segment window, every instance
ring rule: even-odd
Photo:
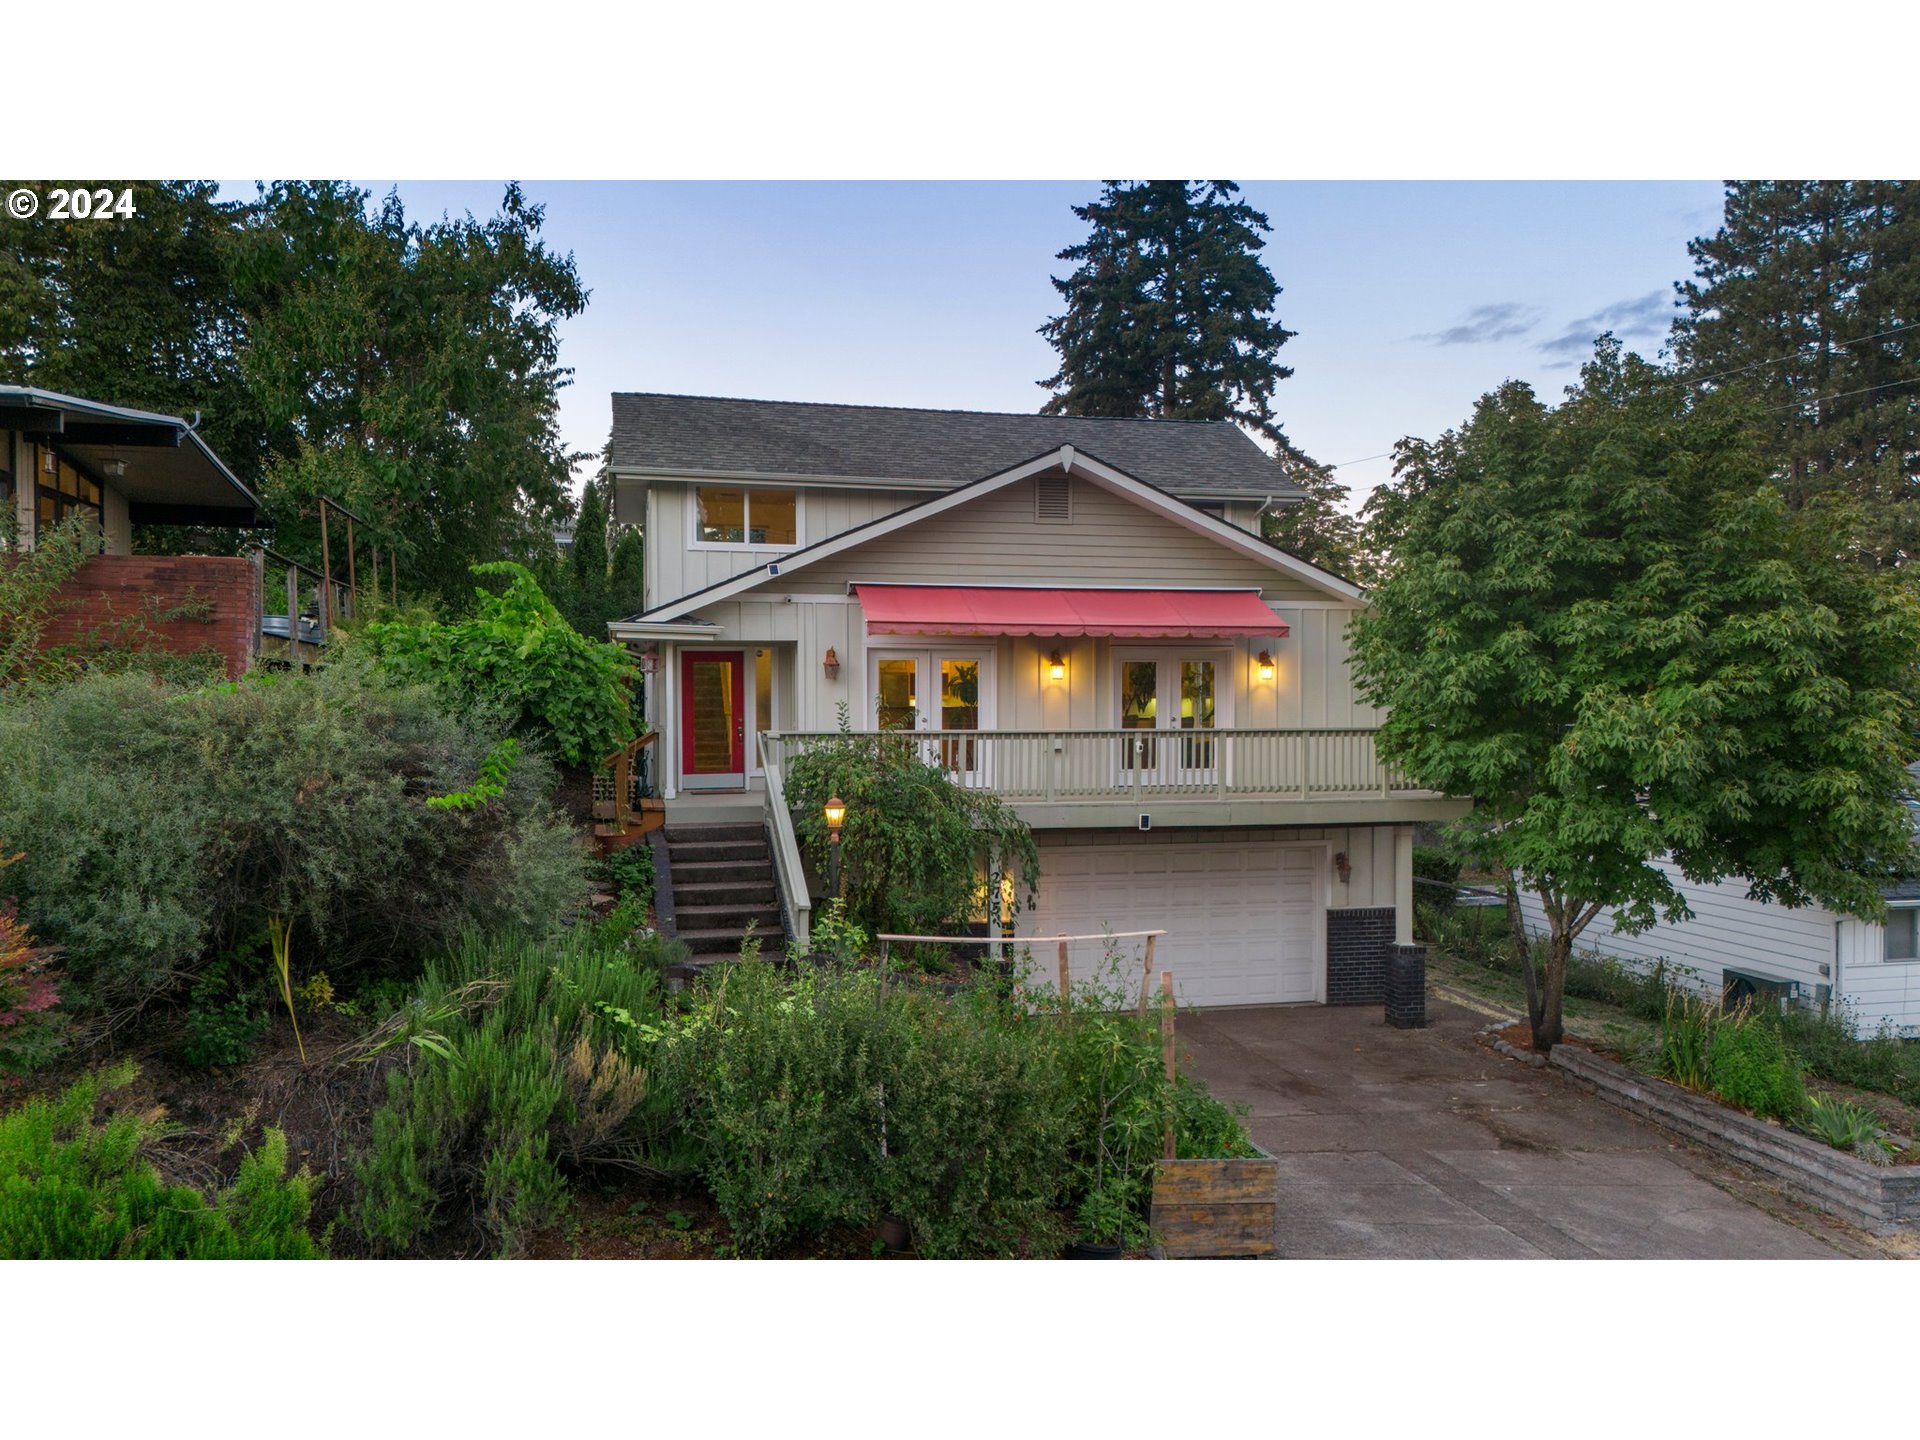
[[[36,498],[36,534],[48,530],[76,513],[90,514],[97,525],[104,522],[101,490],[97,483],[82,473],[50,447],[40,447],[39,479]]]
[[[1917,933],[1916,922],[1920,920],[1920,909],[1912,908],[1888,910],[1885,928],[1884,958],[1888,961],[1910,961],[1920,958],[1920,933]]]
[[[702,544],[747,546],[767,548],[791,548],[798,545],[798,495],[796,491],[703,486],[696,489],[695,541]]]

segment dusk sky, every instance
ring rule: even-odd
[[[563,436],[571,449],[599,451],[608,436],[611,391],[631,390],[985,410],[1035,411],[1055,355],[1036,330],[1060,305],[1048,278],[1069,268],[1053,257],[1086,233],[1069,208],[1098,194],[1098,182],[918,183],[532,183],[522,189],[545,209],[548,242],[574,254],[591,296],[587,310],[562,328],[562,361],[576,372],[562,402]],[[1297,335],[1280,353],[1296,374],[1279,385],[1274,406],[1290,438],[1314,458],[1339,465],[1356,501],[1391,472],[1383,453],[1404,435],[1432,436],[1463,421],[1476,397],[1512,376],[1556,400],[1600,331],[1610,328],[1643,354],[1658,351],[1672,314],[1673,283],[1691,273],[1685,244],[1718,224],[1720,182],[1242,182],[1245,198],[1273,222],[1265,257],[1282,289],[1276,314]],[[494,212],[500,184],[397,182],[410,216]],[[361,181],[381,194],[396,182]]]

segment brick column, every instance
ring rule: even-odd
[[[1395,943],[1387,949],[1385,985],[1385,1020],[1388,1025],[1397,1028],[1418,1028],[1426,1025],[1425,990],[1425,946]]]

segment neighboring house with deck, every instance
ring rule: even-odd
[[[260,504],[187,420],[30,387],[0,384],[0,514],[10,514],[13,542],[30,551],[43,531],[77,514],[98,524],[104,552],[89,559],[63,589],[44,643],[81,650],[138,644],[184,655],[216,651],[230,676],[245,671],[259,652],[261,609],[260,568],[248,558],[135,554],[136,525],[252,526],[258,520]]]
[[[1379,1002],[1388,946],[1412,941],[1412,827],[1465,813],[1466,803],[1412,787],[1375,756],[1377,713],[1356,695],[1343,632],[1364,598],[1357,586],[1262,541],[1260,515],[1300,498],[1266,454],[1234,425],[783,403],[616,393],[608,465],[617,522],[644,529],[647,609],[608,628],[640,655],[657,749],[654,780],[667,810],[679,934],[717,950],[734,941],[741,917],[778,917],[804,932],[809,909],[781,793],[784,763],[804,746],[833,743],[843,706],[853,729],[915,731],[957,783],[996,791],[1034,827],[1041,857],[1038,910],[1015,917],[1021,936],[1167,929],[1161,956],[1188,1003]],[[752,842],[766,816],[780,895],[753,890]]]

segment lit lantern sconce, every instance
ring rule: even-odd
[[[847,810],[845,802],[836,794],[826,801],[823,812],[829,835],[829,888],[835,900],[841,897],[841,833]]]
[[[1057,683],[1063,681],[1066,675],[1066,662],[1062,652],[1059,648],[1055,648],[1050,654],[1047,661],[1049,677],[1052,681]]]
[[[1256,660],[1258,679],[1266,685],[1274,681],[1277,668],[1275,658],[1270,649],[1263,648],[1258,654]]]
[[[837,679],[840,669],[840,663],[836,651],[833,647],[828,647],[823,660],[823,672],[826,679],[830,681]]]

